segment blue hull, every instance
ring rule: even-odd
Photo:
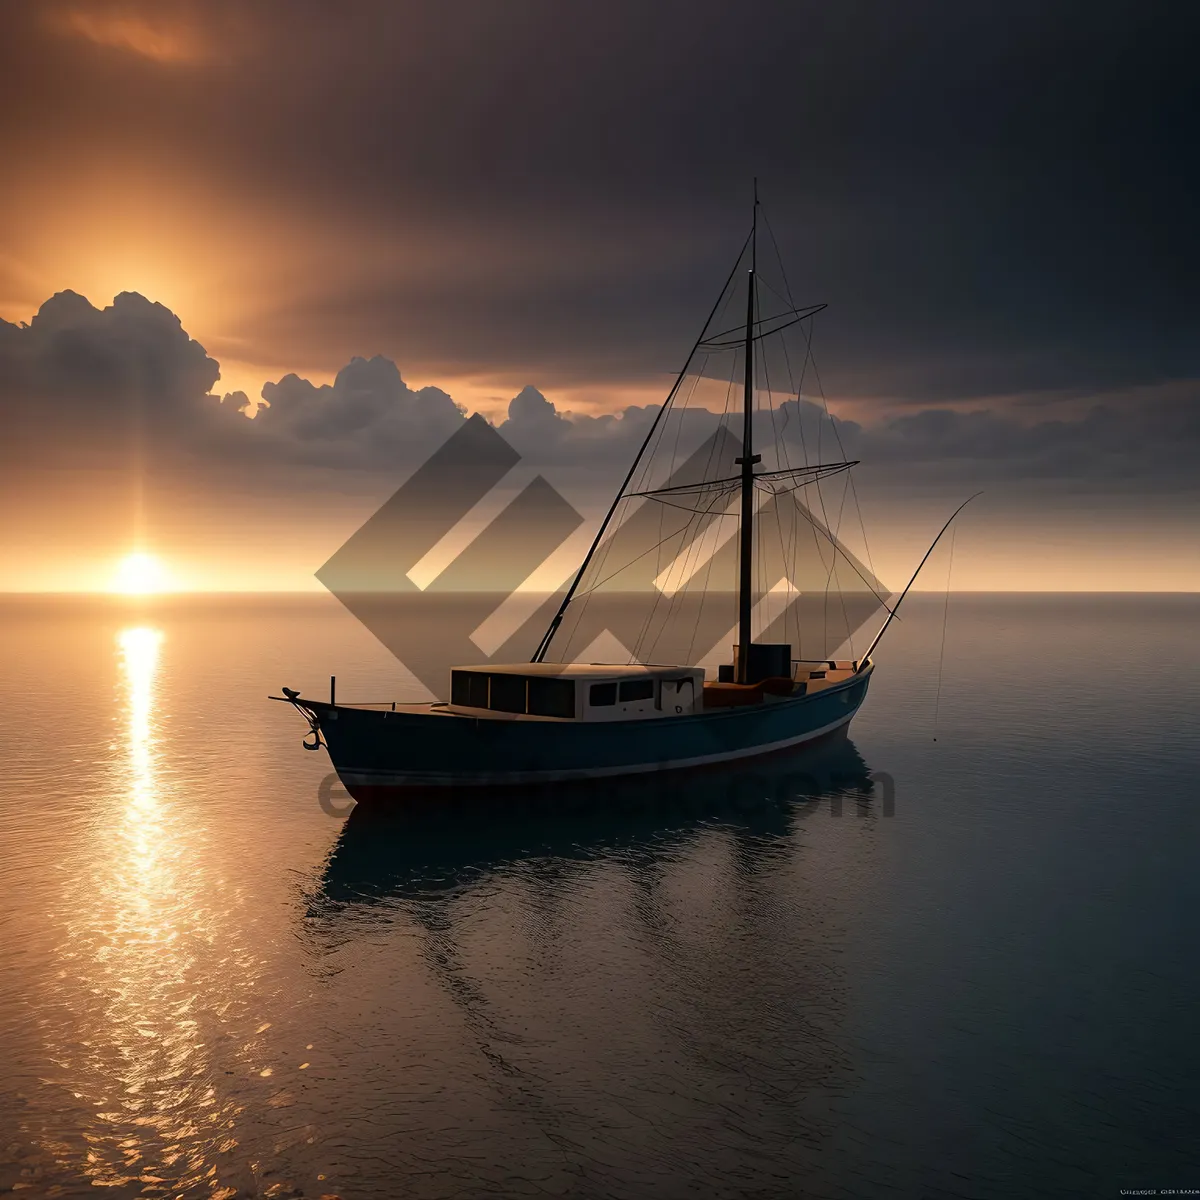
[[[686,770],[778,752],[843,732],[865,699],[871,671],[871,666],[857,676],[809,695],[767,699],[758,704],[711,710],[675,717],[607,722],[512,720],[453,715],[435,710],[391,711],[339,706],[307,700],[341,781],[356,801],[377,801],[416,790],[476,787],[484,788],[600,779],[662,771]]]

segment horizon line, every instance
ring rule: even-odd
[[[99,598],[127,603],[201,597],[251,597],[255,596],[322,597],[338,599],[333,593],[322,589],[214,589],[169,589],[140,593],[121,592],[104,589],[0,589],[0,597]],[[1005,595],[1200,595],[1200,588],[1003,588],[953,587],[950,594]],[[363,589],[355,595],[393,595],[402,596],[427,594],[423,591],[393,592],[371,589]],[[456,588],[438,594],[447,595],[467,595],[490,594],[486,588]],[[947,588],[913,588],[909,594],[945,596]],[[527,593],[549,598],[560,593],[556,591]],[[728,589],[728,595],[735,595],[734,589]],[[497,591],[492,595],[509,594]],[[635,591],[626,595],[642,594]]]

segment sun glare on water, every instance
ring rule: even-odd
[[[112,584],[112,591],[128,595],[145,595],[164,591],[169,589],[169,580],[161,563],[155,556],[142,552],[136,552],[128,555],[120,561]]]

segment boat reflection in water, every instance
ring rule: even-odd
[[[457,807],[385,813],[370,804],[352,810],[309,901],[305,927],[314,969],[333,986],[353,972],[355,1013],[369,996],[385,1015],[367,1038],[356,1032],[357,1088],[394,1097],[399,1078],[415,1089],[400,1111],[420,1150],[413,1171],[432,1160],[451,1173],[458,1194],[647,1195],[833,1194],[839,1119],[831,1100],[853,1089],[856,1067],[846,1026],[852,992],[847,968],[850,933],[878,878],[879,817],[890,808],[887,781],[875,782],[854,745],[844,740],[820,752],[759,761],[752,769],[626,780],[594,789],[564,788],[471,800],[460,792]]]
[[[823,808],[833,814],[890,815],[891,795],[881,788],[853,743],[843,736],[817,749],[804,749],[745,764],[683,774],[633,776],[619,781],[505,790],[483,796],[471,791],[442,795],[423,806],[389,810],[367,805],[354,806],[327,862],[318,900],[337,902],[369,900],[373,896],[417,896],[457,888],[525,857],[586,861],[608,853],[644,848],[662,850],[705,828],[772,837],[786,836],[797,818]]]

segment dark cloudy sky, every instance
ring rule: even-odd
[[[977,479],[987,481],[970,581],[979,586],[1036,585],[1200,587],[1193,532],[1200,505],[1192,464],[1200,444],[1200,190],[1197,171],[1200,8],[1182,3],[717,3],[710,0],[574,3],[509,0],[373,3],[0,0],[0,318],[0,403],[8,416],[5,498],[38,515],[24,535],[7,534],[5,587],[62,582],[67,561],[100,560],[151,534],[193,565],[255,561],[296,587],[389,488],[388,465],[458,418],[452,402],[502,421],[510,398],[531,383],[558,408],[591,418],[569,432],[615,462],[634,427],[604,416],[660,398],[743,237],[754,174],[797,293],[831,304],[816,326],[822,379],[832,409],[863,456],[863,504],[895,544],[898,570],[943,502]],[[241,391],[257,399],[265,383],[272,406],[251,423],[207,395]],[[390,359],[406,384],[378,362],[322,390],[353,357]],[[62,298],[25,330],[45,301],[69,288],[103,313]],[[547,412],[528,400],[516,415],[528,424]]]

